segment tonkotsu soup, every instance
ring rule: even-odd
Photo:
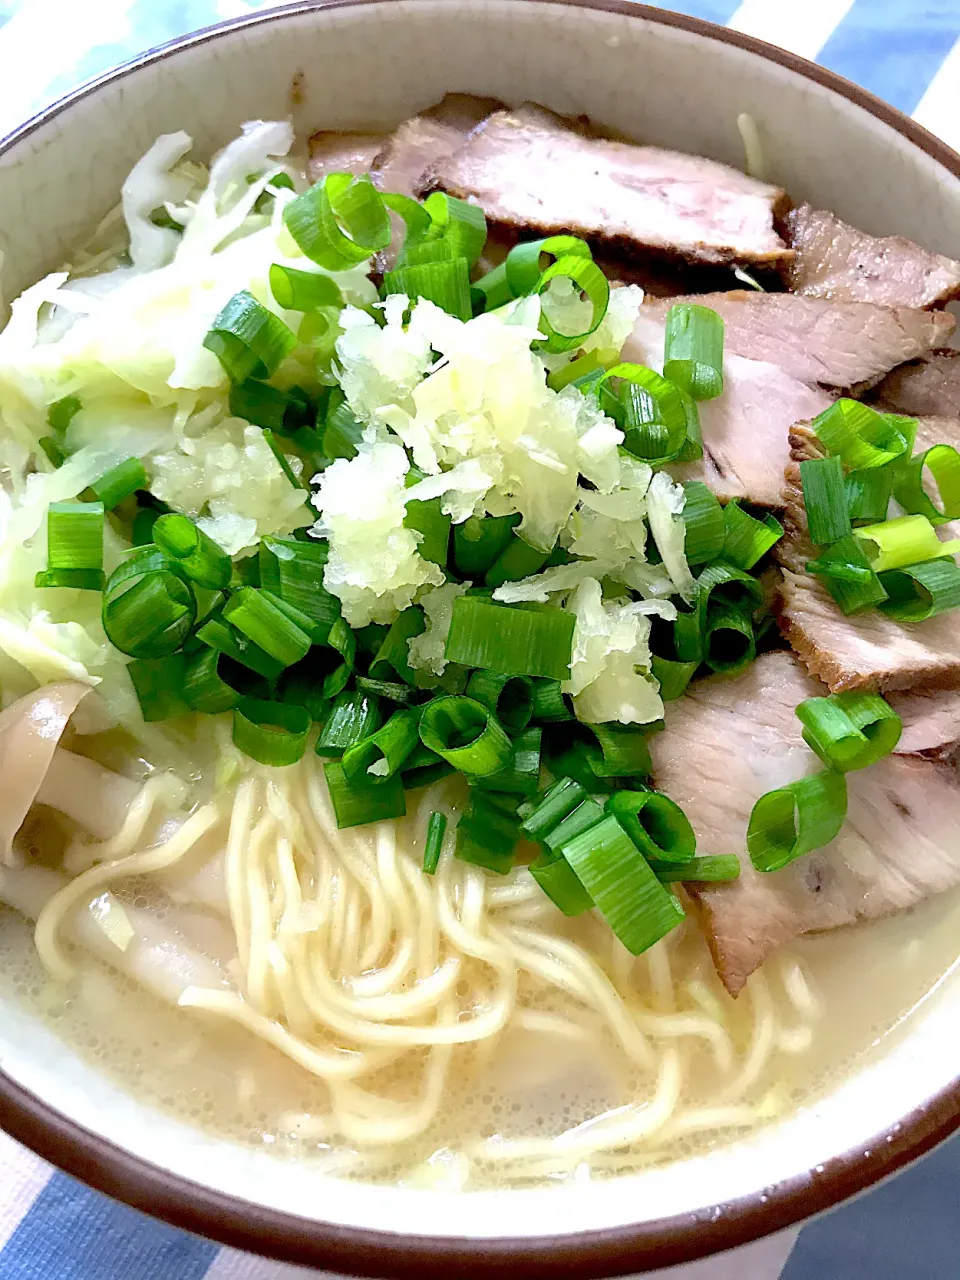
[[[955,756],[960,737],[960,653],[950,612],[960,601],[950,522],[960,516],[960,422],[899,413],[905,361],[941,362],[960,265],[898,240],[896,271],[867,280],[855,265],[874,239],[806,205],[784,217],[785,192],[712,161],[607,140],[548,111],[453,96],[388,136],[316,134],[307,174],[292,161],[289,124],[254,122],[205,169],[182,132],[162,136],[124,182],[120,203],[74,260],[21,295],[0,338],[3,486],[0,528],[0,983],[136,1095],[222,1135],[316,1162],[330,1174],[456,1188],[619,1173],[736,1139],[802,1105],[891,1033],[955,963],[960,851]]]

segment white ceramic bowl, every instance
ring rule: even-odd
[[[0,146],[0,236],[4,250],[2,288],[7,299],[59,262],[113,201],[128,168],[160,133],[185,128],[205,155],[227,141],[243,120],[292,115],[301,129],[390,125],[453,90],[544,103],[562,113],[578,113],[647,141],[737,164],[742,160],[736,115],[747,110],[763,125],[774,173],[796,200],[808,199],[873,232],[901,232],[934,249],[960,256],[960,159],[906,118],[826,71],[731,31],[617,0],[335,0],[280,9],[220,26],[151,53],[88,86],[24,126]],[[478,1275],[512,1266],[520,1276],[601,1276],[661,1267],[725,1249],[789,1225],[869,1185],[921,1153],[960,1124],[956,1028],[960,1023],[960,985],[946,980],[911,1021],[910,1030],[815,1104],[744,1141],[662,1170],[595,1185],[457,1195],[331,1182],[320,1185],[308,1169],[211,1138],[147,1109],[80,1062],[43,1026],[17,1007],[4,1007],[0,1019],[0,1124],[39,1153],[102,1190],[187,1228],[254,1251],[360,1274]]]

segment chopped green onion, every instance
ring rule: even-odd
[[[276,680],[284,669],[283,665],[219,616],[208,619],[196,632],[197,640],[268,680]]]
[[[445,261],[426,262],[400,267],[383,275],[383,295],[404,294],[411,298],[422,298],[430,300],[447,313],[465,321],[472,318],[472,307],[469,276],[469,264],[466,257],[459,257]]]
[[[543,678],[532,681],[533,695],[532,720],[543,723],[558,723],[575,719],[570,696],[563,693],[560,681],[547,678]]]
[[[706,563],[715,559],[723,553],[726,535],[725,512],[714,495],[706,485],[698,481],[684,482],[685,499],[682,515],[685,526],[684,553],[689,565],[694,566]]]
[[[661,699],[665,702],[675,700],[682,696],[698,668],[700,664],[699,660],[684,662],[666,659],[653,654],[651,662],[652,674],[659,683]]]
[[[340,759],[345,752],[377,731],[384,722],[378,698],[358,690],[338,694],[316,744],[316,755]]]
[[[607,816],[593,827],[565,844],[562,849],[563,855],[618,938],[633,955],[641,954],[683,921],[685,912],[675,897],[664,889],[638,849],[613,816]]]
[[[464,256],[472,267],[481,256],[487,237],[486,219],[481,207],[441,192],[434,192],[422,203],[431,220],[433,232],[439,234],[455,256]]]
[[[230,584],[232,570],[232,559],[187,516],[177,513],[160,515],[153,527],[154,540],[159,549],[179,566],[184,574],[199,585],[211,590],[223,590]]]
[[[853,525],[886,521],[898,468],[892,466],[850,472],[845,479],[845,490],[848,510]]]
[[[284,667],[289,666],[303,658],[311,647],[311,636],[287,616],[286,612],[278,606],[278,599],[262,589],[243,587],[234,593],[223,609],[223,618]]]
[[[506,277],[512,297],[526,296],[536,292],[545,269],[541,267],[541,258],[545,255],[554,259],[553,265],[563,257],[576,256],[591,260],[592,254],[587,243],[578,237],[562,234],[516,245],[508,252],[504,265]]]
[[[677,461],[681,463],[696,461],[702,458],[704,453],[701,426],[696,402],[685,392],[681,390],[681,400],[685,411],[687,430],[686,438],[677,456]]]
[[[132,525],[132,543],[134,547],[141,547],[153,543],[153,527],[161,513],[151,508],[139,509],[135,516]]]
[[[592,908],[594,904],[592,898],[562,854],[543,852],[529,867],[530,873],[554,904],[568,917],[574,917]]]
[[[143,463],[137,458],[130,457],[116,465],[91,484],[91,488],[106,510],[112,510],[139,489],[146,487],[147,479]]]
[[[294,387],[287,391],[280,390],[264,382],[251,378],[230,388],[229,405],[231,414],[263,428],[268,428],[286,435],[292,435],[307,423],[311,411],[308,398],[300,388]]]
[[[496,561],[486,573],[484,581],[487,586],[496,588],[510,581],[518,581],[539,572],[549,559],[550,553],[533,547],[518,535],[514,535]]]
[[[704,567],[697,580],[697,596],[693,613],[680,613],[674,625],[674,639],[677,659],[685,662],[702,659],[711,629],[709,621],[711,613],[722,607],[734,607],[745,617],[762,604],[762,589],[756,578],[744,571],[721,560]]]
[[[355,676],[356,689],[405,706],[411,706],[418,691],[405,684],[389,681],[372,679],[364,676]]]
[[[557,780],[539,799],[530,801],[530,807],[526,813],[521,810],[522,821],[521,830],[526,837],[533,841],[541,840],[586,799],[586,792],[577,782],[567,776]]]
[[[284,206],[283,223],[305,256],[326,270],[341,271],[359,264],[390,244],[391,230],[386,205],[367,175],[358,177],[345,173],[332,173]]]
[[[336,344],[343,331],[340,325],[341,311],[333,307],[323,307],[304,314],[297,331],[299,342],[310,349],[313,361],[314,371],[318,381],[325,386],[334,387],[337,375],[334,368],[336,353]]]
[[[47,413],[47,423],[56,432],[63,433],[67,429],[73,418],[82,408],[82,401],[76,395],[68,395],[50,404]]]
[[[652,771],[652,763],[644,726],[622,724],[612,721],[607,723],[589,724],[583,727],[595,736],[602,754],[601,759],[592,766],[599,778],[649,776]]]
[[[887,593],[856,537],[851,534],[823,551],[818,559],[807,563],[806,568],[808,572],[817,576],[844,614],[848,616],[874,606],[887,599]]]
[[[420,708],[407,708],[396,711],[383,726],[347,749],[341,757],[345,775],[352,782],[378,783],[399,773],[408,757],[419,744]]]
[[[472,517],[454,527],[454,561],[457,571],[466,577],[473,578],[481,577],[490,570],[511,542],[514,527],[520,520],[518,514],[500,517]]]
[[[934,525],[960,517],[960,453],[948,444],[937,444],[915,456],[902,466],[896,478],[895,493],[898,502],[907,512],[925,515]],[[934,487],[937,493],[940,505],[929,495]],[[929,473],[930,481],[929,488],[924,482],[924,472]]]
[[[657,791],[616,791],[606,802],[606,813],[616,818],[627,834],[646,859],[655,865],[666,863],[686,863],[696,855],[696,838],[690,822],[679,805]]]
[[[281,470],[293,489],[309,490],[309,485],[295,474],[290,464],[288,457],[284,453],[277,442],[272,431],[268,428],[262,428],[262,434]]]
[[[841,397],[813,420],[813,430],[831,455],[839,456],[846,470],[862,470],[885,466],[909,455],[916,429],[915,420],[884,414],[858,401]]]
[[[327,543],[312,540],[305,542],[290,538],[265,536],[260,540],[259,555],[260,577],[263,586],[308,617],[313,623],[312,636],[316,644],[326,644],[330,629],[341,615],[340,601],[324,588],[323,578],[329,550]]]
[[[760,521],[743,510],[738,500],[734,499],[723,508],[725,536],[722,554],[725,560],[743,570],[750,570],[783,535],[783,526],[769,513]]]
[[[490,312],[497,309],[513,299],[513,295],[506,277],[506,262],[503,262],[471,284],[471,295],[474,305],[474,311],[478,314],[484,311]]]
[[[45,436],[39,439],[39,444],[45,455],[54,468],[59,468],[63,463],[66,456],[62,447],[53,437]]]
[[[458,859],[500,874],[506,874],[512,868],[514,853],[519,831],[513,798],[472,790],[470,806],[458,822],[456,834],[455,855]]]
[[[546,747],[548,766],[554,776],[568,776],[574,779],[589,793],[605,793],[615,789],[616,781],[600,776],[599,772],[603,767],[602,752],[596,742],[573,737],[567,732],[555,729]]]
[[[440,496],[432,499],[407,501],[403,525],[422,535],[417,550],[422,558],[445,568],[449,556],[451,523],[451,517],[442,512]],[[407,488],[425,477],[417,468],[410,467],[405,481]]]
[[[839,455],[802,461],[799,467],[810,537],[813,542],[820,545],[831,544],[851,534],[851,521],[847,505],[842,462]]]
[[[375,680],[390,680],[395,674],[408,686],[415,685],[415,674],[409,663],[409,641],[424,632],[426,627],[423,609],[418,606],[410,606],[399,614],[390,627],[369,667],[369,675]]]
[[[417,200],[404,194],[388,192],[381,195],[385,207],[400,218],[404,222],[405,235],[404,244],[400,256],[401,263],[407,250],[425,239],[433,227],[433,222],[423,205]]]
[[[324,679],[324,696],[333,699],[344,689],[354,669],[356,654],[356,641],[353,633],[342,618],[337,618],[331,627],[325,644],[339,654],[342,660]]]
[[[472,668],[479,667],[514,675],[543,676],[559,680],[568,679],[575,619],[572,614],[558,608],[546,608],[535,611],[493,604],[480,597],[465,595],[455,599],[445,650],[447,660]]]
[[[830,843],[840,831],[846,816],[847,792],[844,775],[831,770],[825,770],[766,793],[753,806],[748,826],[747,845],[753,865],[761,872],[776,871],[803,855]]]
[[[742,670],[754,660],[756,653],[754,629],[751,617],[738,608],[727,605],[718,605],[708,611],[703,636],[703,661],[716,673],[734,674]]]
[[[651,463],[665,463],[677,458],[687,438],[687,414],[680,390],[672,383],[651,369],[635,364],[623,363],[614,366],[597,382],[597,390],[600,395],[613,379],[622,379],[625,385],[621,392],[621,402],[624,407],[623,427],[625,434],[623,447],[636,456]]]
[[[603,810],[595,800],[588,796],[550,830],[541,835],[541,841],[551,853],[559,852],[563,845],[596,825],[603,817]]]
[[[861,528],[855,535],[870,560],[871,567],[876,574],[892,569],[896,569],[953,554],[960,548],[959,542],[944,543],[940,541],[930,521],[924,515],[907,515]]]
[[[194,594],[182,573],[154,545],[134,550],[109,577],[104,588],[102,607],[102,622],[108,639],[120,651],[136,658],[157,658],[166,656],[180,648],[196,622],[197,605]]]
[[[433,811],[429,817],[423,860],[423,872],[431,875],[435,874],[438,867],[447,826],[447,816],[441,812]]]
[[[35,575],[34,585],[38,588],[60,588],[101,591],[105,580],[103,571],[94,569],[61,569],[41,571]]]
[[[489,708],[509,731],[516,733],[524,730],[531,720],[533,712],[533,683],[525,677],[511,676],[488,670],[478,670],[473,673],[466,688],[467,696]]]
[[[505,767],[492,774],[475,780],[475,785],[482,790],[490,790],[526,796],[532,796],[538,788],[541,762],[541,744],[542,730],[538,727],[531,727],[520,732],[513,740],[511,758]]]
[[[104,506],[102,502],[85,503],[67,502],[56,502],[49,505],[47,515],[48,566],[52,570],[67,569],[101,570],[103,565]]]
[[[344,458],[349,460],[357,456],[359,444],[362,438],[363,426],[354,416],[339,387],[333,389],[328,402],[323,437],[323,454],[331,459]]]
[[[656,869],[657,879],[662,883],[682,882],[695,883],[716,883],[736,880],[740,875],[740,859],[735,855],[715,855],[693,858],[681,865],[660,868]]]
[[[543,272],[537,286],[537,294],[544,295],[553,279],[568,278],[588,299],[592,308],[591,318],[587,328],[582,332],[575,334],[565,334],[556,329],[551,321],[546,303],[541,307],[540,330],[547,336],[541,347],[548,353],[560,353],[575,350],[581,346],[586,338],[596,330],[604,319],[609,305],[610,288],[609,283],[600,268],[588,257],[578,254],[569,254],[561,257]]]
[[[889,598],[879,604],[879,608],[888,616],[899,622],[920,622],[960,606],[960,568],[953,559],[936,559],[882,573],[878,578]]]
[[[348,781],[340,761],[330,760],[324,764],[324,773],[339,830],[375,822],[403,817],[406,813],[406,800],[403,786],[399,777],[392,778],[378,784],[360,785]]]
[[[148,723],[157,722],[185,714],[190,709],[185,699],[185,678],[186,660],[183,654],[177,653],[157,659],[137,659],[128,664],[127,670],[135,689],[144,721]]]
[[[796,707],[796,714],[803,724],[803,739],[828,767],[843,772],[865,768],[887,755],[895,748],[902,731],[902,720],[883,698],[876,693],[845,692],[825,697],[807,698]]]
[[[434,699],[423,709],[419,729],[423,744],[468,776],[482,777],[504,769],[512,758],[513,748],[509,738],[489,708],[474,700],[463,696],[443,696]]]
[[[407,759],[402,775],[404,790],[412,790],[431,785],[455,773],[454,766],[421,745]]]
[[[584,354],[555,370],[547,377],[547,385],[551,390],[559,391],[587,375],[596,373],[599,377],[607,370],[602,353],[595,349]]]
[[[323,306],[343,307],[343,296],[337,283],[325,274],[309,272],[275,263],[271,265],[269,272],[269,282],[272,294],[278,305],[285,309],[306,312]]]
[[[218,650],[204,646],[189,657],[186,663],[182,684],[183,699],[191,709],[208,714],[215,714],[233,708],[239,700],[240,693],[222,678],[220,671],[221,660],[231,661]]]
[[[296,337],[290,329],[246,290],[241,290],[232,297],[215,318],[202,344],[217,357],[232,383],[242,383],[248,378],[268,378],[296,346]]]
[[[719,314],[707,307],[695,304],[675,304],[668,310],[666,322],[663,371],[665,377],[697,401],[711,399],[720,395],[723,389],[724,322]]]
[[[290,704],[245,697],[240,699],[234,710],[233,741],[237,748],[261,764],[276,767],[288,766],[300,760],[304,753],[312,722],[306,708]]]

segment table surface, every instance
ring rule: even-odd
[[[0,1134],[0,1280],[293,1280],[315,1274],[234,1253],[159,1224],[109,1200],[53,1170]],[[960,150],[960,0],[806,0],[801,5],[775,0],[690,0],[673,8],[740,29],[816,60],[890,101]],[[0,0],[0,136],[80,83],[149,48],[203,26],[274,6],[267,0]],[[960,1275],[960,1226],[955,1208],[960,1197],[960,1140],[944,1147],[894,1181],[804,1229],[781,1280],[953,1280]],[[671,1280],[773,1280],[786,1248],[761,1249],[728,1267],[720,1263],[671,1273]]]

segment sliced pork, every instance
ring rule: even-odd
[[[784,569],[779,610],[780,627],[809,670],[836,691],[860,688],[895,690],[919,686],[960,687],[960,629],[955,615],[949,612],[920,623],[897,623],[876,610],[845,618],[821,583],[804,569],[815,554],[808,535],[798,464],[805,459],[822,456],[822,446],[809,428],[801,425],[790,431],[791,461],[785,476],[785,536],[775,549]],[[922,417],[918,422],[916,451],[941,442],[960,447],[960,420]]]
[[[666,731],[651,738],[656,785],[681,805],[693,824],[701,853],[740,853],[743,873],[736,882],[697,889],[694,893],[717,969],[727,989],[736,996],[749,976],[777,947],[805,933],[824,931],[903,910],[960,883],[960,811],[957,773],[952,764],[898,753],[867,769],[847,775],[849,801],[847,821],[836,840],[775,873],[757,873],[743,851],[752,806],[763,793],[821,768],[818,758],[804,745],[794,708],[802,699],[827,692],[786,652],[763,655],[745,673],[733,678],[715,677],[693,684],[685,697],[666,706]]]
[[[906,306],[924,308],[941,305],[960,294],[960,262],[928,251],[902,236],[875,237],[842,221],[835,214],[803,204],[785,216],[787,238],[796,255],[789,270],[789,287],[793,293],[832,301],[873,303],[886,306]]]
[[[916,359],[943,345],[955,326],[954,318],[947,312],[930,312],[908,307],[884,307],[862,302],[837,303],[792,295],[739,290],[726,293],[694,296],[682,300],[709,306],[723,317],[725,324],[725,352],[774,364],[799,382],[841,390],[872,384],[902,362]],[[669,307],[681,299],[651,301],[648,305],[652,316],[664,322]]]
[[[441,102],[401,124],[386,140],[374,162],[378,185],[385,190],[412,196],[416,194],[421,178],[429,166],[440,161],[462,146],[474,129],[503,104],[496,100],[456,93],[446,95]]]
[[[678,478],[703,480],[723,501],[741,497],[759,505],[776,507],[782,503],[783,473],[789,461],[788,431],[798,418],[814,417],[830,405],[833,398],[821,389],[807,386],[773,364],[728,354],[724,362],[724,392],[719,398],[699,404],[704,450],[702,461],[670,469]],[[664,325],[647,314],[646,306],[622,352],[623,360],[662,369]]]
[[[378,133],[320,131],[312,135],[309,140],[308,172],[311,182],[317,182],[328,174],[334,172],[344,172],[356,174],[371,172],[376,157],[382,149],[389,135]]]
[[[728,167],[703,158],[599,138],[544,109],[528,105],[517,110],[497,112],[471,134],[459,150],[432,165],[420,190],[440,189],[480,204],[490,221],[538,233],[570,232],[629,256],[651,250],[700,263],[776,263],[793,256],[774,228],[774,214],[786,200],[783,192]]]
[[[870,398],[897,412],[913,415],[935,415],[949,417],[960,417],[960,350],[946,349],[896,368],[873,389]]]

